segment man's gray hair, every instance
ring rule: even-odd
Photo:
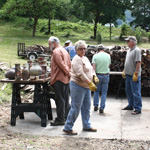
[[[51,42],[56,42],[58,45],[60,42],[60,40],[56,37],[52,36],[47,40]]]
[[[136,46],[137,43],[138,42],[130,39],[130,41],[132,41]]]
[[[86,49],[87,47],[87,45],[85,41],[81,40],[80,40],[76,42],[75,45],[75,50],[78,50],[80,48],[78,47],[85,46]]]

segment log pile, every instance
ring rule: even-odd
[[[142,62],[141,66],[142,68],[141,77],[141,81],[142,95],[146,96],[150,96],[150,49],[146,50],[142,50]]]
[[[146,49],[148,50],[141,50],[142,61],[141,65],[142,69],[141,76],[141,90],[142,96],[150,96],[150,49]],[[118,72],[123,71],[124,67],[124,66],[126,55],[128,48],[124,46],[125,47],[114,46],[116,47],[108,48],[107,47],[106,52],[110,54],[111,58],[111,62],[110,71],[114,71]],[[108,92],[111,93],[116,93],[118,89],[122,76],[120,75],[110,75],[110,79],[109,88]],[[88,47],[86,54],[90,61],[91,63],[93,55],[96,53],[96,49],[94,47],[93,49]],[[125,91],[123,90],[121,91],[119,91],[123,94],[125,94]],[[124,81],[122,87],[125,87]]]
[[[26,47],[27,52],[32,52],[30,51],[35,52],[48,53],[50,53],[50,49],[51,48],[40,45],[33,45],[35,46],[30,46]]]
[[[92,58],[95,53],[96,55],[97,50],[96,47],[98,46],[92,45],[88,45],[87,48],[87,50],[85,54],[88,58],[90,62],[92,62]]]
[[[124,67],[124,64],[127,51],[114,50],[110,50],[111,61],[110,70],[110,71],[114,71],[119,72],[123,71]],[[108,92],[111,93],[115,93],[115,95],[117,91],[120,83],[122,79],[122,76],[120,75],[110,75],[110,79]],[[125,90],[120,90],[119,94],[121,94],[125,95]],[[122,88],[126,86],[125,85],[123,81],[122,84]]]

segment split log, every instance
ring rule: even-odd
[[[28,52],[32,52],[30,51],[35,52],[41,52],[46,53],[50,51],[50,49],[51,48],[40,45],[36,45],[32,46],[26,47],[26,49]]]

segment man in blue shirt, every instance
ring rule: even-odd
[[[68,52],[70,55],[70,57],[71,61],[76,54],[75,47],[76,46],[73,46],[71,41],[69,40],[65,42],[65,45],[69,44],[68,45],[68,46],[64,48],[68,51]]]

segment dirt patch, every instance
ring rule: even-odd
[[[150,141],[137,141],[119,140],[115,139],[109,140],[86,138],[78,138],[74,136],[66,137],[54,137],[40,136],[36,136],[21,134],[15,133],[7,130],[6,126],[10,123],[10,110],[11,104],[9,103],[2,103],[4,104],[0,104],[0,149],[7,150],[57,150],[107,150],[149,150],[150,148]]]
[[[10,115],[11,109],[10,111],[11,106],[10,103],[4,103],[0,104],[0,127],[5,127],[10,121]]]

